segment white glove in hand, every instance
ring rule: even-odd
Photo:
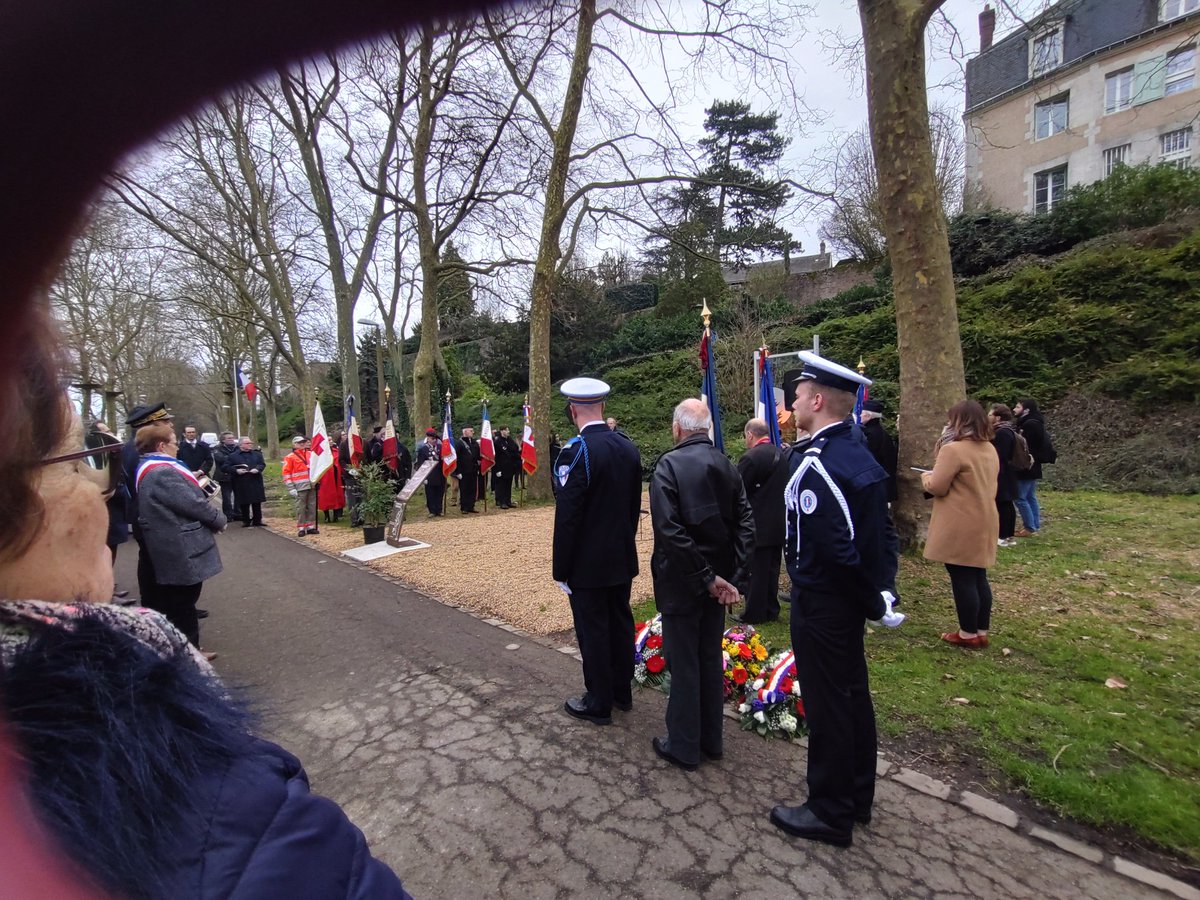
[[[893,608],[896,598],[890,591],[882,591],[881,596],[885,602],[886,610],[884,616],[874,624],[881,624],[890,628],[895,628],[902,624],[907,616],[904,613],[894,612]]]
[[[565,594],[569,596],[572,594],[572,591],[567,583],[562,581],[557,581],[556,583]]]

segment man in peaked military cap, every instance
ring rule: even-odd
[[[585,695],[565,701],[566,713],[601,726],[610,724],[612,707],[627,711],[632,708],[633,651],[634,627],[630,601],[632,579],[639,573],[635,539],[641,508],[642,488],[640,454],[628,436],[608,428],[604,420],[604,401],[610,389],[606,383],[593,378],[576,378],[565,381],[560,389],[568,401],[568,413],[580,432],[560,450],[552,475],[558,488],[553,541],[553,578],[569,596],[577,640],[582,657]]]
[[[139,405],[129,411],[125,423],[128,429],[121,457],[127,521],[131,524],[133,536],[139,548],[139,558],[137,571],[140,599],[144,606],[156,601],[157,582],[138,521],[136,478],[139,456],[135,441],[137,429],[150,424],[173,421],[173,417],[167,409],[165,403],[154,405]]]
[[[811,444],[792,454],[789,463],[792,474],[785,489],[787,524],[785,558],[792,583],[791,638],[809,731],[808,802],[796,807],[778,806],[771,811],[771,822],[791,835],[841,846],[851,845],[853,827],[871,820],[874,791],[877,737],[863,644],[865,620],[877,620],[890,612],[889,599],[894,599],[898,547],[887,517],[887,476],[847,417],[853,409],[857,387],[871,382],[857,373],[808,351],[800,353],[805,368],[784,374],[785,397],[793,406],[797,427],[811,434]]]

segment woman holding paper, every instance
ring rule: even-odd
[[[921,474],[924,490],[934,498],[929,530],[924,552],[925,558],[943,563],[949,573],[960,629],[941,635],[944,641],[964,648],[979,649],[987,647],[993,598],[986,572],[996,561],[999,520],[995,499],[999,463],[997,453],[991,443],[992,429],[981,405],[974,400],[963,400],[949,410],[947,428],[938,443],[933,471]]]

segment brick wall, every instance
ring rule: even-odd
[[[830,298],[853,287],[874,281],[874,273],[880,263],[871,262],[843,261],[833,268],[810,273],[794,274],[789,278],[785,288],[786,297],[798,307],[811,305],[821,300]]]

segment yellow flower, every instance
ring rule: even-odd
[[[760,644],[754,648],[754,654],[756,659],[760,661],[765,660],[768,655],[766,648]]]

